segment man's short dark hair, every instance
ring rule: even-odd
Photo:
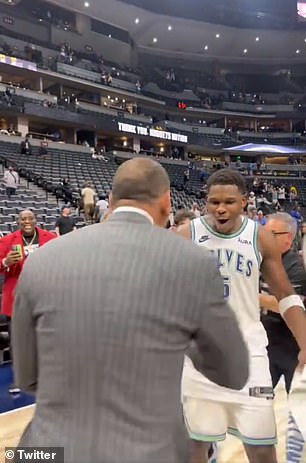
[[[228,169],[221,169],[212,174],[208,179],[207,184],[208,192],[212,186],[217,185],[236,185],[241,194],[245,195],[247,193],[247,189],[245,181],[241,174],[234,170]]]
[[[164,168],[157,162],[150,159],[142,158],[135,158],[125,162],[118,168],[113,181],[112,196],[114,203],[121,201],[132,201],[144,203],[152,203],[167,191],[170,189],[170,183],[168,175]]]
[[[192,220],[196,218],[196,216],[193,211],[186,209],[182,209],[178,211],[177,211],[174,217],[174,225],[177,226],[179,225],[187,219]]]

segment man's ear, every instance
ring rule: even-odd
[[[161,205],[162,211],[165,216],[169,216],[171,211],[171,203],[170,190],[168,190],[162,195],[161,200]]]

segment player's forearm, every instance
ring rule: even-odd
[[[259,294],[259,303],[261,308],[264,309],[279,313],[279,305],[277,300],[274,295]]]
[[[297,306],[293,306],[284,313],[283,317],[288,327],[291,331],[295,338],[301,350],[306,350],[306,313],[302,308]]]

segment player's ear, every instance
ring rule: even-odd
[[[247,203],[247,196],[245,193],[242,197],[242,209],[244,209],[246,207]]]

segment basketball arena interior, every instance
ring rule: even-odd
[[[99,214],[87,215],[82,203],[82,189],[87,186],[95,191],[97,199],[107,204],[116,170],[127,160],[142,157],[155,160],[163,166],[169,176],[171,191],[171,227],[173,217],[180,210],[192,210],[205,215],[208,177],[224,167],[240,173],[247,183],[248,214],[264,225],[267,215],[277,212],[287,212],[298,222],[298,231],[294,244],[301,257],[306,207],[306,2],[301,0],[157,0],[0,0],[0,165],[2,181],[0,188],[0,242],[19,230],[18,218],[21,211],[32,210],[40,230],[55,233],[64,205],[68,210],[77,231],[99,221]],[[12,391],[13,375],[9,322],[2,313],[0,320],[0,461],[7,461],[4,448],[16,446],[35,409],[35,396],[18,389]],[[288,403],[282,379],[276,389],[275,404],[278,432],[277,454],[279,463],[304,460],[290,460],[285,449]],[[240,463],[248,461],[238,440],[231,437],[219,446],[217,459],[218,463]],[[7,179],[6,172],[16,173],[17,182],[14,186]],[[300,405],[306,409],[305,394]],[[5,272],[1,272],[1,288]]]

